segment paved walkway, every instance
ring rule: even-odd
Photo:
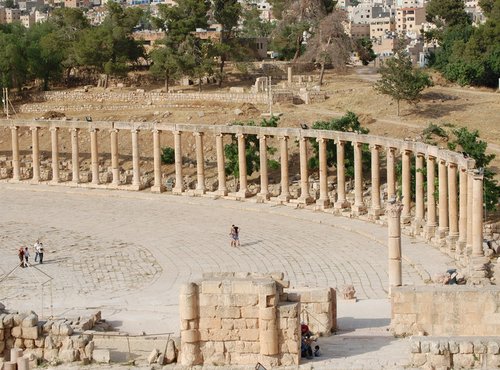
[[[332,337],[331,348],[325,340],[325,355],[313,368],[329,367],[329,361],[351,361],[361,355],[360,361],[371,361],[367,354],[372,352],[379,357],[376,350],[358,340],[353,348],[340,351],[339,344],[351,336],[380,338],[375,347],[384,347],[392,343],[393,354],[402,358],[401,341],[395,341],[386,331],[390,316],[390,306],[387,297],[387,266],[386,227],[324,213],[287,207],[217,199],[184,197],[136,192],[76,189],[56,186],[0,183],[0,274],[4,275],[16,268],[18,260],[16,252],[20,245],[31,245],[40,238],[46,247],[44,264],[28,269],[17,268],[0,286],[0,301],[8,307],[34,310],[46,316],[53,315],[70,317],[77,316],[83,311],[100,309],[106,319],[119,329],[135,333],[178,332],[178,293],[180,284],[199,278],[204,271],[284,271],[292,287],[323,286],[341,287],[346,284],[354,284],[359,303],[339,303],[339,325],[342,335]],[[435,249],[413,239],[403,238],[403,282],[408,285],[424,284],[426,278],[453,266],[453,262]],[[228,234],[231,223],[241,227],[241,248],[230,248]],[[42,295],[38,283],[48,281],[47,275],[54,279],[45,284]]]

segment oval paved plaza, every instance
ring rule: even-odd
[[[46,316],[50,314],[73,317],[85,309],[101,309],[105,318],[125,331],[154,333],[178,330],[177,302],[180,283],[200,278],[204,271],[284,271],[292,287],[315,286],[341,287],[346,284],[354,284],[360,300],[387,298],[387,265],[386,228],[367,222],[289,207],[217,199],[184,197],[133,192],[75,189],[62,186],[53,186],[1,183],[0,188],[0,248],[1,252],[0,273],[5,276],[18,265],[17,249],[22,245],[32,245],[39,237],[46,246],[44,264],[28,269],[18,268],[0,284],[0,301],[10,308],[32,309]],[[403,237],[403,280],[405,284],[421,284],[434,273],[445,271],[452,263],[450,259],[423,243]],[[228,234],[231,223],[241,227],[241,248],[230,248]],[[39,284],[49,280],[46,274],[54,279],[41,289]]]

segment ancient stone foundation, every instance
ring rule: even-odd
[[[392,293],[392,318],[391,325],[393,333],[397,336],[403,336],[416,334],[420,335],[443,336],[500,336],[500,287],[496,286],[481,287],[469,286],[448,285],[442,286],[394,287]]]
[[[43,321],[39,321],[37,314],[33,312],[22,313],[0,309],[0,368],[15,370],[33,368],[43,361],[60,363],[65,362],[81,361],[88,363],[92,360],[94,349],[93,335],[84,334],[85,330],[92,329],[96,323],[101,320],[100,312],[93,315],[75,320],[58,319]]]
[[[451,337],[413,337],[410,342],[411,362],[411,366],[426,369],[435,369],[439,368],[446,369],[494,369],[500,367],[500,337]]]
[[[183,366],[202,365],[254,365],[258,362],[270,367],[299,364],[301,336],[300,331],[300,319],[301,309],[300,294],[296,292],[288,294],[284,290],[290,284],[283,279],[283,273],[270,274],[217,273],[204,275],[204,281],[185,284],[181,289],[180,297],[181,343],[179,361]],[[331,289],[317,290],[302,294],[308,302],[312,315],[314,310],[320,311],[321,320],[318,328],[329,334],[335,321],[332,317],[336,311],[335,302],[335,291]]]

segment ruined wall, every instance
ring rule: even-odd
[[[392,317],[391,326],[395,335],[401,336],[422,333],[434,336],[500,336],[500,286],[479,287],[471,286],[447,285],[443,286],[402,287],[393,288],[392,297]]]
[[[410,340],[411,366],[421,368],[486,369],[500,368],[500,356],[499,352],[500,344],[500,337],[456,337],[452,338],[448,337],[414,337]]]
[[[35,312],[22,313],[0,310],[0,363],[4,360],[9,360],[3,355],[7,355],[12,348],[17,348],[23,350],[23,355],[29,359],[31,369],[43,360],[50,361],[56,359],[61,362],[88,361],[92,359],[94,347],[92,335],[81,334],[86,330],[92,329],[100,319],[100,312],[88,317],[73,321],[62,319],[39,321]]]

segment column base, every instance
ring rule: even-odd
[[[439,226],[436,232],[436,237],[439,239],[445,239],[448,233],[449,229],[450,228],[441,228]]]
[[[350,204],[347,200],[343,199],[345,200],[338,200],[338,201],[334,203],[334,208],[337,209],[341,209],[350,208]]]
[[[404,215],[404,216],[402,215],[400,219],[400,223],[404,225],[407,225],[411,223],[411,215]]]
[[[161,193],[165,191],[165,187],[161,185],[159,186],[152,186],[151,188],[151,192],[156,193]]]
[[[228,193],[227,189],[219,189],[211,193],[212,194],[217,196],[221,196],[223,197],[228,195]]]
[[[61,183],[61,181],[59,180],[52,180],[48,183],[52,185],[57,185]]]
[[[270,194],[268,193],[258,193],[257,196],[257,202],[263,203],[264,202],[269,200],[270,198]]]
[[[38,179],[33,179],[29,182],[32,184],[40,184],[40,180]]]
[[[314,203],[316,201],[310,196],[306,196],[308,197],[300,197],[297,199],[297,203],[304,205],[306,205]]]
[[[179,195],[181,195],[183,193],[183,189],[182,188],[178,188],[174,187],[172,190],[172,194]]]
[[[195,195],[200,196],[205,194],[206,192],[206,190],[204,189],[195,189],[194,192]]]
[[[367,213],[367,209],[365,205],[353,205],[351,208],[352,214],[356,216],[362,215]]]
[[[373,217],[373,219],[377,219],[382,215],[384,214],[384,211],[379,207],[375,208],[370,208],[368,211],[369,216]]]
[[[323,209],[330,208],[332,204],[331,203],[330,199],[317,199],[315,203],[318,206]]]
[[[425,225],[424,230],[424,236],[426,240],[426,241],[430,241],[434,236],[435,238],[436,230],[436,225]]]
[[[460,241],[459,239],[456,243],[455,252],[455,258],[458,259],[461,257],[466,255],[466,245],[465,241]]]
[[[415,219],[414,218],[412,227],[413,231],[413,234],[416,235],[425,235],[425,223],[423,219]]]
[[[251,194],[246,188],[245,190],[241,190],[235,193],[236,198],[239,199],[244,199],[250,196]]]
[[[283,202],[289,202],[291,198],[292,197],[288,194],[282,194],[284,195],[279,195],[277,198],[278,201]]]
[[[449,247],[450,252],[451,251],[455,251],[456,247],[457,247],[458,237],[459,237],[458,233],[450,233],[446,238],[446,242]]]

